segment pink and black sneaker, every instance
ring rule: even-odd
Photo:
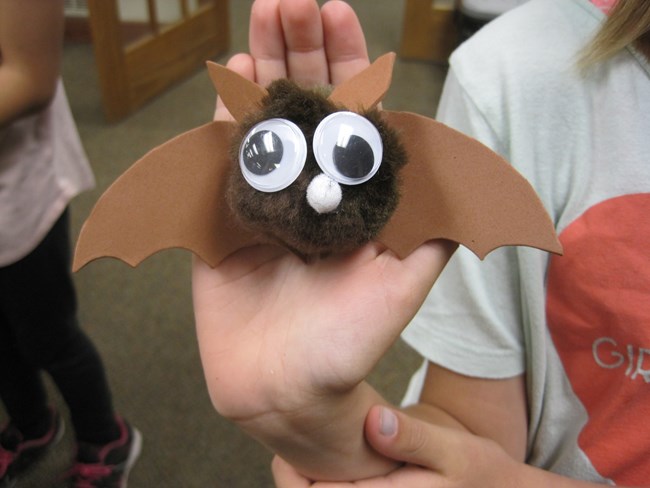
[[[12,423],[7,424],[0,433],[0,487],[9,487],[14,486],[16,477],[30,468],[54,445],[63,437],[64,429],[64,424],[60,416],[54,409],[50,409],[51,421],[50,428],[43,436],[36,438],[25,438],[19,429]]]
[[[98,445],[79,443],[75,463],[66,476],[67,485],[71,488],[126,488],[130,470],[137,460],[141,451],[142,439],[141,433],[122,419],[117,418],[121,433],[120,438],[106,445]]]

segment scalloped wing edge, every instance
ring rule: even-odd
[[[145,259],[163,249],[180,248],[189,250],[213,267],[235,250],[255,243],[251,235],[242,229],[234,219],[225,200],[225,187],[232,162],[228,159],[230,140],[234,123],[217,121],[210,123],[184,133],[150,151],[135,163],[114,182],[99,199],[82,228],[76,246],[73,263],[73,271],[77,271],[90,262],[101,257],[113,257],[135,267]]]
[[[403,258],[424,242],[434,239],[447,239],[465,246],[482,259],[493,250],[502,246],[526,246],[562,255],[562,247],[557,237],[553,223],[537,194],[528,181],[503,158],[481,143],[435,120],[412,113],[383,111],[383,118],[400,133],[409,161],[400,174],[402,192],[398,207],[377,240]]]

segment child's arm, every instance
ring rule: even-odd
[[[369,410],[365,426],[365,436],[370,446],[386,457],[402,463],[400,467],[386,475],[349,483],[313,483],[283,459],[276,456],[273,462],[273,473],[277,488],[352,488],[387,488],[391,487],[428,488],[442,487],[453,488],[547,488],[595,488],[603,485],[565,477],[525,464],[526,430],[525,380],[523,375],[501,380],[488,380],[465,377],[430,364],[420,403],[403,411],[376,405]]]
[[[39,110],[49,103],[54,94],[59,75],[64,21],[63,8],[63,0],[0,0],[0,127],[4,127],[19,118]]]
[[[402,467],[385,476],[349,483],[314,483],[297,473],[295,469],[279,457],[273,460],[273,471],[277,488],[388,488],[392,487],[431,488],[441,487],[452,488],[548,488],[597,488],[605,485],[572,479],[527,465],[514,459],[498,444],[485,438],[453,428],[442,427],[398,411],[385,412],[382,407],[374,407],[369,413],[366,425],[366,437],[372,446],[386,456],[405,463]],[[394,426],[388,433],[381,425],[388,422]]]

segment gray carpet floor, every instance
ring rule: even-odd
[[[129,486],[138,488],[266,487],[273,485],[269,467],[271,454],[218,415],[212,408],[203,379],[194,331],[190,287],[190,256],[187,252],[172,250],[153,256],[135,269],[113,259],[98,260],[74,275],[78,290],[81,322],[102,354],[113,391],[116,409],[142,431],[144,439],[142,455],[132,472]],[[211,120],[216,95],[205,71],[201,69],[123,121],[112,124],[106,122],[103,115],[91,45],[69,43],[65,45],[63,75],[74,116],[97,179],[97,188],[76,198],[72,205],[73,241],[96,200],[112,181],[147,151],[174,136]],[[434,114],[445,73],[444,67],[426,63],[397,59],[392,87],[384,103],[386,109],[414,111],[430,117]],[[389,51],[398,51],[404,5],[402,0],[351,0],[366,31],[371,59]],[[405,344],[397,342],[371,376],[370,381],[392,401],[398,402],[419,359]],[[54,481],[67,467],[73,450],[73,434],[68,430],[63,440],[34,471],[19,482],[21,488],[41,488],[57,485]],[[249,0],[231,1],[231,50],[215,61],[224,63],[232,53],[247,49]],[[48,379],[53,401],[67,415],[64,404]]]

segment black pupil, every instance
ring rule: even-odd
[[[254,133],[245,141],[243,151],[243,158],[246,168],[253,173],[257,175],[265,175],[270,173],[278,167],[282,159],[283,153],[283,146],[280,138],[274,132],[267,130]]]
[[[333,151],[333,160],[336,167],[341,174],[350,178],[362,178],[371,172],[374,164],[374,154],[368,142],[359,136],[351,135],[347,141],[346,146],[335,145]]]

